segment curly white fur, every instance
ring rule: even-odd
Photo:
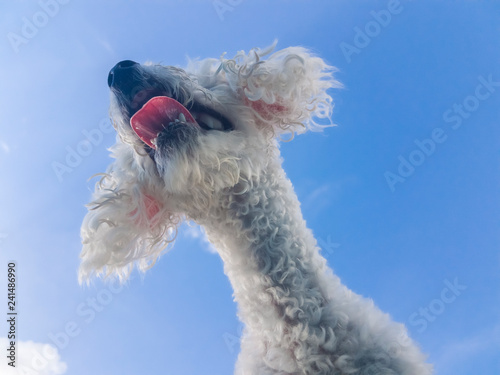
[[[116,144],[111,150],[115,160],[97,186],[82,227],[83,250],[81,255],[80,280],[85,281],[94,275],[117,276],[125,280],[136,264],[141,271],[149,268],[174,239],[178,224],[185,219],[193,220],[205,227],[208,236],[224,261],[224,269],[232,284],[240,318],[246,324],[235,373],[249,375],[280,374],[377,374],[422,375],[431,374],[431,367],[406,334],[404,326],[394,323],[371,302],[349,291],[326,265],[313,236],[302,217],[299,203],[282,167],[276,138],[287,132],[300,133],[308,129],[319,130],[325,127],[317,122],[317,118],[329,118],[333,104],[327,90],[340,85],[332,78],[333,69],[302,47],[289,48],[270,54],[275,45],[265,50],[254,49],[247,54],[239,52],[234,59],[192,61],[186,70],[149,64],[140,66],[138,80],[154,80],[168,88],[169,93],[187,107],[193,103],[199,103],[225,116],[235,126],[233,131],[208,131],[192,126],[181,130],[183,140],[172,147],[158,148],[152,158],[144,149],[144,144],[131,129],[129,118],[118,95],[113,94],[111,112],[118,135]]]

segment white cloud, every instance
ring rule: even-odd
[[[67,369],[67,365],[61,361],[58,351],[55,347],[49,344],[40,343],[36,343],[32,341],[18,341],[16,346],[15,355],[15,369],[7,364],[8,359],[4,357],[0,364],[0,373],[3,375],[57,375],[64,374]],[[10,344],[8,338],[0,338],[0,347],[3,353],[9,353]]]
[[[316,215],[322,210],[329,204],[330,204],[334,196],[338,194],[340,190],[340,185],[331,183],[327,183],[314,188],[302,199],[301,207],[302,207],[304,211],[308,211],[310,215]]]
[[[189,237],[198,240],[198,241],[204,249],[211,253],[217,253],[217,251],[214,247],[209,241],[206,234],[205,230],[200,226],[191,222],[184,226],[185,228],[184,232],[188,238]]]
[[[112,54],[116,53],[115,52],[111,46],[111,45],[108,41],[101,38],[98,38],[98,42],[108,53]]]
[[[310,181],[308,185],[304,185],[309,187],[309,193],[306,195],[302,194],[303,198],[301,198],[302,206],[303,210],[307,210],[313,215],[317,214],[331,203],[339,199],[343,191],[349,190],[353,186],[357,185],[357,178],[354,176],[348,176],[342,179],[332,181],[318,185],[311,185],[313,181]]]
[[[479,360],[481,355],[488,351],[498,351],[500,348],[500,323],[491,329],[480,332],[473,336],[451,344],[443,348],[443,351],[440,356],[435,362],[435,367],[438,369],[447,369],[451,373],[454,368],[459,368],[464,363],[474,363],[475,360]]]
[[[307,196],[305,200],[308,204],[313,204],[314,202],[315,204],[318,199],[325,199],[325,195],[326,197],[330,192],[331,188],[330,184],[324,184],[319,187],[315,189]]]
[[[9,145],[5,142],[1,140],[0,141],[0,147],[3,151],[6,154],[10,153],[10,149]]]

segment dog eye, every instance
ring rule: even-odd
[[[196,116],[196,120],[199,125],[207,130],[225,130],[225,129],[221,121],[205,113],[200,113]]]

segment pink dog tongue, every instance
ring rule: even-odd
[[[130,121],[132,128],[142,141],[155,150],[156,146],[153,142],[161,131],[167,127],[169,123],[173,122],[179,118],[180,114],[183,114],[187,123],[196,123],[195,120],[186,108],[174,99],[164,96],[158,96],[151,99],[137,112],[132,117]]]

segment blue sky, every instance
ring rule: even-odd
[[[303,213],[334,270],[352,290],[373,299],[379,307],[406,325],[441,375],[496,374],[500,373],[500,260],[499,237],[500,190],[500,6],[498,2],[463,1],[215,1],[44,1],[4,1],[0,6],[0,168],[2,180],[0,199],[0,299],[6,304],[6,268],[9,260],[17,261],[19,357],[22,366],[35,366],[34,374],[232,374],[241,328],[220,258],[210,250],[197,228],[184,227],[174,248],[145,275],[135,273],[123,288],[98,281],[84,289],[76,283],[80,248],[79,229],[93,186],[88,177],[105,170],[111,160],[106,149],[114,143],[114,135],[107,126],[109,95],[106,82],[108,70],[121,59],[184,66],[188,57],[214,57],[271,44],[276,37],[279,49],[297,44],[308,47],[340,70],[336,76],[346,87],[333,93],[336,103],[333,121],[338,125],[320,134],[305,134],[282,146],[284,166],[302,203]],[[6,315],[0,319],[0,342],[7,335]],[[85,131],[96,135],[92,144],[86,141]],[[0,372],[9,374],[1,357]]]

